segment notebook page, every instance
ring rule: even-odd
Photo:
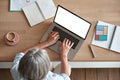
[[[53,0],[38,0],[35,2],[37,2],[39,7],[41,11],[44,16],[45,20],[46,19],[50,18],[54,16],[56,11],[56,8],[54,4]]]
[[[100,21],[99,20],[97,25],[104,25],[108,26],[108,30],[107,41],[99,41],[95,40],[95,32],[92,40],[92,43],[91,44],[96,46],[104,48],[109,49],[109,47],[112,37],[114,31],[115,25],[110,24],[105,22]]]
[[[27,17],[28,20],[30,25],[33,26],[43,21],[44,21],[44,20],[41,14],[37,5],[35,4],[37,3],[34,3],[30,5],[23,8],[23,12],[24,12],[26,17]]]
[[[120,26],[117,26],[116,29],[113,39],[110,49],[111,50],[115,51],[120,53]]]
[[[31,4],[37,0],[30,0],[28,3],[27,0],[10,0],[10,11],[21,11],[23,7],[24,7]]]

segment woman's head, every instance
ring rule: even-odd
[[[50,68],[50,62],[49,58],[47,54],[47,51],[46,51],[42,49],[43,50],[37,49],[31,49],[33,50],[29,50],[25,55],[24,57],[23,55],[23,57],[20,61],[18,70],[23,77],[30,80],[40,80],[45,78]]]

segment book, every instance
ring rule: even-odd
[[[93,45],[107,49],[120,53],[120,36],[119,38],[120,32],[120,26],[118,26],[108,23],[102,21],[98,21],[97,25],[104,25],[108,26],[108,31],[107,40],[105,41],[101,41],[95,40],[95,34],[94,32],[93,38],[91,44]]]
[[[31,27],[41,22],[54,16],[56,11],[56,6],[54,4],[53,0],[38,0],[33,3],[29,5],[22,8],[25,15]]]
[[[13,12],[17,12],[22,11],[22,8],[26,6],[31,4],[37,0],[10,0],[10,4],[9,11]]]

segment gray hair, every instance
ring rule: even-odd
[[[50,69],[50,60],[48,56],[47,51],[42,49],[43,50],[37,49],[31,49],[33,50],[29,50],[23,57],[20,61],[19,65],[18,70],[23,77],[29,80],[43,80],[46,76],[48,72]]]

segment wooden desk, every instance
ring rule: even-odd
[[[120,61],[120,54],[110,51],[100,48],[93,46],[94,51],[96,56],[96,58],[92,58],[92,55],[89,49],[88,45],[90,44],[92,37],[94,28],[98,20],[100,20],[108,22],[113,24],[120,25],[120,0],[54,0],[56,6],[59,4],[70,10],[80,16],[84,18],[92,23],[92,26],[86,40],[81,48],[78,52],[73,61]],[[0,0],[0,61],[11,61],[13,60],[15,55],[19,52],[36,44],[37,44],[42,36],[48,28],[52,21],[52,19],[47,20],[33,27],[34,28],[29,27],[27,20],[24,15],[23,12],[9,12],[9,0]],[[13,46],[9,46],[5,44],[4,39],[4,35],[10,31],[16,31],[20,36],[20,41],[17,45]],[[51,60],[54,61],[59,60],[59,56],[57,55],[52,51],[48,49],[47,49],[49,53]]]

